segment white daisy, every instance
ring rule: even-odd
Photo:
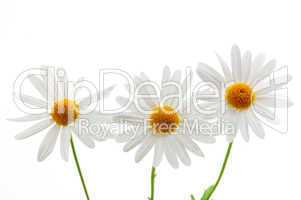
[[[197,73],[202,80],[215,84],[221,91],[221,97],[226,106],[225,113],[223,114],[223,118],[233,123],[236,128],[236,133],[228,137],[229,141],[232,141],[235,136],[237,131],[240,130],[240,132],[245,141],[249,141],[249,127],[254,133],[254,134],[261,138],[265,136],[264,128],[257,116],[260,116],[269,121],[274,120],[275,115],[271,108],[280,107],[286,107],[292,105],[291,101],[279,96],[275,95],[275,91],[280,89],[291,80],[291,76],[287,75],[284,79],[280,77],[266,85],[264,85],[267,78],[271,77],[276,68],[276,60],[265,62],[265,56],[262,54],[257,55],[253,60],[251,52],[247,51],[242,55],[238,46],[234,45],[231,51],[231,63],[232,71],[224,61],[218,54],[217,57],[222,67],[224,77],[214,69],[206,64],[200,63],[197,69]],[[220,99],[215,99],[215,102],[218,103]],[[199,97],[203,100],[209,100],[205,98]],[[285,81],[279,81],[285,79]]]
[[[201,116],[194,114],[198,111],[193,110],[189,113],[185,112],[186,101],[185,97],[187,86],[186,87],[187,80],[192,77],[187,75],[186,80],[182,81],[180,71],[176,71],[171,74],[169,67],[164,67],[161,85],[159,87],[159,92],[155,93],[154,89],[150,86],[141,87],[140,91],[144,96],[139,103],[137,95],[126,112],[121,114],[114,119],[123,121],[135,126],[137,131],[130,131],[131,137],[124,147],[125,153],[139,145],[135,158],[136,163],[140,161],[154,148],[153,166],[156,167],[160,164],[164,154],[167,160],[173,168],[178,168],[179,164],[178,159],[185,165],[190,165],[191,160],[187,150],[199,156],[203,156],[202,151],[194,140],[206,143],[211,143],[215,142],[214,136],[198,134],[198,130],[195,129],[191,130],[187,124],[198,119],[196,116]],[[150,82],[150,80],[145,74],[141,73],[140,77],[135,77],[134,83],[136,89],[143,84]],[[129,98],[119,97],[118,96],[117,101],[120,105],[124,105],[129,102]],[[171,96],[176,94],[180,94],[183,98],[183,102],[179,101],[179,98],[171,98]],[[169,82],[179,86],[182,91],[178,91],[177,87],[165,85]],[[139,107],[143,107],[142,111]]]
[[[66,93],[67,79],[65,75],[64,78],[55,76],[52,70],[47,70],[47,68],[41,69],[51,74],[41,74],[42,78],[38,75],[33,75],[28,77],[31,83],[40,94],[43,99],[23,94],[20,97],[23,102],[41,109],[45,109],[45,112],[40,114],[31,114],[21,117],[9,120],[20,122],[36,121],[40,120],[39,122],[24,130],[15,137],[17,140],[25,139],[38,133],[48,128],[48,130],[40,146],[38,153],[38,161],[43,161],[51,154],[55,146],[58,137],[60,137],[60,150],[62,158],[67,161],[69,156],[69,152],[70,142],[74,134],[77,138],[89,148],[94,148],[95,146],[93,139],[100,140],[98,135],[92,134],[79,130],[79,123],[82,118],[91,122],[100,121],[104,117],[95,111],[91,111],[88,115],[86,109],[91,105],[92,97],[89,96],[77,101],[68,98]],[[97,96],[97,101],[102,99],[109,94],[112,88],[109,88],[104,91],[96,94],[94,100]],[[47,77],[54,77],[48,82],[51,84],[48,84]],[[48,106],[50,102],[51,110],[52,111],[48,112]],[[57,84],[59,80],[63,84]]]

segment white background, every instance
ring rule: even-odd
[[[250,143],[245,143],[240,136],[235,142],[231,159],[222,182],[213,199],[220,200],[229,199],[234,200],[275,199],[300,199],[300,170],[301,134],[299,125],[300,117],[300,70],[301,34],[300,23],[301,15],[299,1],[254,0],[202,1],[155,0],[151,1],[117,0],[104,1],[94,0],[54,0],[50,1],[38,0],[1,0],[0,5],[0,47],[1,93],[0,104],[1,108],[0,155],[0,199],[21,200],[85,199],[73,161],[67,163],[61,160],[58,147],[46,162],[38,163],[36,159],[37,150],[44,134],[39,134],[27,140],[21,141],[14,140],[14,135],[31,124],[18,124],[6,121],[6,118],[23,115],[15,107],[12,100],[12,86],[17,75],[29,65],[47,64],[65,67],[70,77],[76,79],[83,76],[96,81],[98,70],[103,67],[114,67],[121,68],[133,74],[144,71],[152,77],[158,79],[165,64],[177,70],[190,65],[194,70],[199,60],[218,66],[213,52],[218,51],[223,57],[228,58],[230,49],[234,42],[244,49],[251,49],[254,53],[266,52],[268,58],[276,58],[279,64],[287,64],[294,79],[289,85],[289,94],[295,104],[290,110],[288,134],[283,135],[268,128],[265,140],[261,140],[252,135]],[[147,199],[149,192],[149,179],[152,155],[137,165],[134,161],[134,152],[124,153],[121,145],[112,141],[102,142],[98,143],[96,149],[90,150],[79,144],[78,149],[81,162],[92,199]],[[218,138],[216,145],[201,145],[207,159],[193,158],[191,167],[182,166],[177,170],[172,169],[165,161],[158,170],[156,200],[188,200],[191,192],[199,197],[202,191],[215,180],[227,145],[223,138]]]

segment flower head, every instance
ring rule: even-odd
[[[62,158],[67,161],[69,156],[69,150],[71,138],[74,135],[83,143],[90,148],[94,148],[95,144],[93,139],[99,140],[101,139],[97,135],[82,131],[79,128],[80,120],[86,119],[90,122],[100,121],[103,117],[99,112],[93,111],[86,113],[91,99],[90,95],[77,101],[66,97],[69,96],[63,92],[66,91],[67,84],[67,80],[66,76],[60,77],[55,76],[52,69],[48,68],[41,68],[48,74],[34,75],[28,77],[33,86],[40,94],[43,99],[40,98],[22,94],[19,98],[26,104],[32,105],[44,111],[40,114],[29,114],[23,117],[16,118],[9,120],[21,122],[34,121],[40,121],[16,135],[16,139],[24,139],[36,134],[46,129],[49,129],[40,146],[38,154],[38,161],[43,161],[50,155],[54,148],[59,135],[60,137],[60,149]],[[112,88],[108,88],[103,93],[97,92],[94,96],[97,101],[103,99],[105,95],[109,94]],[[51,107],[50,111],[48,111],[48,107]],[[49,77],[52,81],[48,80]],[[99,94],[105,94],[102,96]]]
[[[197,110],[193,109],[188,114],[185,110],[186,103],[186,81],[191,77],[189,74],[183,82],[180,71],[171,72],[169,67],[164,67],[161,85],[157,85],[159,90],[154,89],[154,83],[143,73],[139,76],[135,77],[135,88],[139,88],[139,92],[143,95],[144,98],[139,98],[139,95],[136,95],[127,110],[115,117],[115,120],[129,123],[136,127],[131,133],[131,138],[125,141],[124,151],[129,151],[139,145],[135,158],[136,162],[140,161],[154,148],[153,166],[155,167],[160,164],[164,155],[173,168],[179,168],[179,160],[186,165],[190,165],[191,161],[188,152],[189,151],[199,156],[203,156],[202,152],[195,140],[206,143],[212,143],[216,141],[213,136],[199,134],[197,129],[190,130],[188,124],[198,120]],[[118,96],[117,101],[122,105],[126,105],[130,99]]]
[[[249,141],[249,127],[258,137],[263,138],[265,134],[263,126],[258,117],[259,116],[267,120],[274,120],[274,114],[272,109],[292,105],[291,101],[283,97],[275,95],[275,92],[280,89],[291,80],[291,76],[286,74],[282,77],[272,77],[273,74],[276,69],[276,60],[267,61],[266,63],[264,55],[260,54],[252,58],[251,52],[247,51],[242,55],[238,46],[234,45],[231,51],[231,70],[224,60],[218,55],[217,56],[223,71],[223,76],[213,68],[204,63],[200,63],[197,70],[198,75],[202,80],[213,83],[219,89],[221,94],[220,97],[225,106],[225,111],[223,114],[223,119],[232,122],[235,126],[236,132],[228,137],[231,142],[239,130],[245,140]],[[273,81],[268,81],[267,85],[265,79],[273,78]],[[204,100],[210,100],[205,98],[200,98]]]

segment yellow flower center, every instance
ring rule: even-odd
[[[181,117],[178,112],[174,111],[176,110],[170,106],[166,105],[167,106],[156,106],[152,111],[150,115],[150,124],[154,134],[157,135],[164,136],[174,134],[176,130],[179,126],[181,122]]]
[[[238,111],[248,109],[256,100],[256,94],[255,94],[250,86],[244,83],[235,83],[227,88],[226,91],[225,98],[228,104],[229,105],[234,108],[238,110]]]
[[[53,106],[51,115],[56,124],[60,126],[66,126],[71,123],[78,119],[80,114],[79,111],[79,104],[78,104],[74,101],[67,99],[63,99],[65,100],[62,100],[55,102]]]

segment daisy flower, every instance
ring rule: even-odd
[[[265,137],[265,132],[263,126],[258,117],[262,117],[268,121],[274,121],[276,124],[274,109],[277,107],[286,107],[292,105],[291,101],[276,95],[275,91],[279,90],[291,80],[291,76],[286,74],[286,77],[278,77],[267,83],[267,79],[272,77],[274,71],[276,71],[276,61],[272,60],[265,62],[265,56],[262,54],[256,55],[253,60],[251,51],[246,51],[242,56],[238,46],[234,45],[231,51],[231,70],[225,61],[218,55],[217,56],[223,71],[223,75],[222,75],[214,69],[206,64],[200,63],[197,69],[197,73],[202,80],[215,84],[220,89],[222,99],[215,98],[217,106],[225,105],[225,111],[222,117],[226,120],[232,122],[236,129],[235,133],[227,136],[229,141],[232,141],[239,130],[245,142],[249,140],[249,133],[251,129],[254,134],[261,138]],[[208,99],[200,97],[199,99],[208,100]]]
[[[77,101],[72,98],[69,98],[67,83],[67,77],[65,71],[61,69],[63,76],[55,76],[53,68],[45,68],[41,68],[41,71],[46,72],[39,75],[33,75],[28,77],[35,89],[39,92],[41,97],[35,97],[28,95],[20,94],[20,100],[25,103],[45,111],[40,114],[28,114],[28,115],[10,120],[19,122],[38,121],[39,122],[24,130],[14,137],[19,140],[27,138],[48,129],[45,137],[40,145],[38,153],[38,161],[43,161],[51,154],[54,149],[57,140],[60,136],[60,150],[63,160],[68,161],[69,153],[69,148],[71,147],[74,159],[87,200],[90,199],[86,184],[83,176],[73,140],[73,136],[75,136],[83,143],[90,148],[94,148],[95,144],[93,139],[100,140],[104,138],[97,137],[99,136],[81,131],[79,127],[80,120],[86,119],[88,123],[94,123],[99,121],[104,118],[101,114],[95,111],[90,111],[89,107],[94,100],[99,101],[109,94],[113,87],[107,89],[101,93],[99,92],[93,96],[89,96]],[[50,105],[52,111],[48,112],[48,107]]]
[[[40,146],[37,157],[38,161],[43,161],[51,154],[55,146],[57,140],[60,136],[60,152],[63,160],[68,161],[70,144],[72,136],[76,136],[83,144],[90,148],[94,148],[95,144],[93,139],[100,140],[100,139],[97,135],[84,132],[79,129],[79,124],[81,120],[88,120],[90,122],[100,121],[104,117],[96,111],[92,111],[87,114],[87,108],[92,104],[93,97],[89,96],[83,98],[78,101],[68,98],[67,91],[67,82],[68,82],[66,74],[62,77],[56,76],[50,68],[42,68],[43,72],[47,71],[47,74],[36,75],[32,75],[28,77],[31,83],[39,93],[41,97],[34,97],[29,95],[21,94],[19,99],[24,103],[30,105],[45,111],[40,114],[29,114],[25,116],[8,120],[19,122],[23,122],[40,121],[24,130],[14,137],[18,140],[25,139],[48,129],[46,134]],[[104,91],[96,94],[94,99],[100,100],[108,95],[113,88],[109,88]],[[51,112],[47,111],[49,106],[51,107]]]
[[[164,155],[169,163],[173,168],[179,168],[179,161],[188,166],[192,163],[188,151],[192,152],[198,156],[203,156],[202,152],[195,140],[205,143],[211,143],[215,142],[214,136],[198,134],[198,129],[189,130],[188,122],[193,122],[198,119],[200,115],[192,114],[198,112],[193,109],[190,113],[186,112],[187,98],[186,99],[187,81],[192,77],[189,74],[183,81],[181,78],[181,71],[171,72],[169,67],[163,68],[163,75],[161,85],[157,85],[158,89],[156,93],[153,87],[146,84],[153,83],[143,72],[140,76],[135,77],[134,83],[136,88],[140,91],[139,95],[143,95],[144,98],[139,98],[136,94],[127,111],[119,115],[115,120],[121,121],[135,126],[137,128],[126,133],[132,137],[126,143],[123,149],[126,153],[139,145],[135,158],[136,163],[140,161],[154,148],[153,167],[157,167],[161,162]],[[129,102],[129,98],[121,97],[117,97],[117,102],[121,105],[125,105]],[[180,98],[170,96],[178,94]],[[175,85],[166,85],[170,83]]]
[[[188,104],[189,99],[186,94],[191,77],[191,72],[182,82],[181,75],[181,71],[171,72],[169,67],[164,67],[161,85],[152,85],[150,79],[143,73],[135,77],[134,84],[136,91],[132,102],[129,98],[121,97],[117,97],[117,102],[123,106],[130,102],[130,105],[126,112],[120,114],[114,120],[133,125],[136,129],[131,129],[126,133],[132,137],[126,143],[123,149],[126,153],[139,145],[135,158],[136,163],[140,161],[154,148],[154,152],[151,176],[151,193],[149,200],[154,200],[155,188],[156,167],[160,165],[164,155],[171,166],[174,168],[179,168],[179,160],[185,165],[190,165],[191,161],[188,150],[198,156],[205,156],[195,141],[206,143],[214,143],[215,139],[212,135],[204,134],[200,134],[198,128],[191,128],[190,124],[201,121],[199,118],[206,119],[212,116],[205,113],[199,113],[198,110]],[[144,98],[139,98],[141,94]],[[123,135],[120,136],[123,140]]]
[[[229,143],[221,170],[215,183],[209,187],[204,193],[202,199],[210,199],[220,182],[225,170],[231,151],[234,139],[238,131],[239,131],[245,141],[249,141],[249,134],[250,130],[260,138],[264,138],[265,133],[263,125],[259,117],[260,117],[268,121],[278,122],[275,119],[275,115],[272,109],[279,107],[283,107],[286,108],[292,105],[291,101],[276,94],[277,90],[281,89],[291,80],[291,76],[288,75],[275,77],[273,73],[276,69],[276,60],[271,60],[265,63],[265,57],[262,53],[252,58],[251,51],[246,51],[242,56],[238,46],[234,45],[231,51],[231,70],[224,60],[218,55],[216,55],[222,67],[223,76],[214,69],[206,64],[200,63],[197,69],[197,73],[202,80],[208,82],[213,83],[218,89],[220,93],[220,97],[214,98],[209,98],[205,96],[199,96],[199,100],[214,102],[216,103],[216,108],[221,111],[224,104],[225,106],[225,111],[221,117],[226,121],[231,122],[235,128],[235,133],[227,136]],[[196,199],[192,194],[191,199]]]

